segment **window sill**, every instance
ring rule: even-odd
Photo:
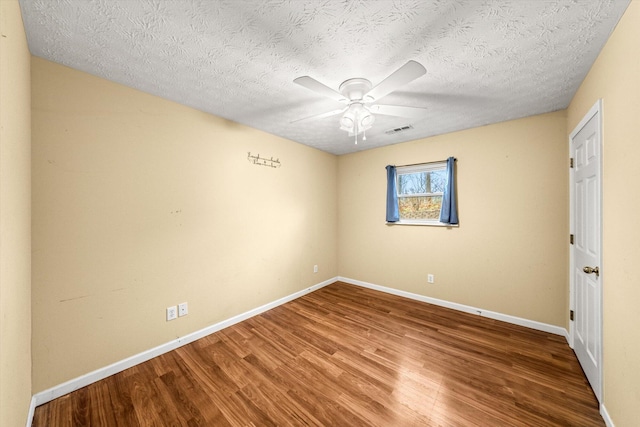
[[[413,221],[408,221],[404,221],[392,222],[386,222],[386,225],[392,226],[395,225],[399,225],[422,226],[427,226],[442,227],[455,228],[459,227],[459,224],[449,224],[438,222]]]

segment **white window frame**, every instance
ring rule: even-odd
[[[399,205],[400,198],[422,196],[443,196],[443,192],[429,193],[421,193],[413,194],[409,196],[400,194],[400,175],[423,172],[430,172],[440,170],[446,171],[447,165],[447,161],[442,161],[440,162],[434,162],[405,166],[400,166],[396,167],[396,193]],[[401,218],[396,222],[388,222],[389,225],[413,225],[440,226],[451,227],[452,224],[443,223],[438,220],[403,219]]]

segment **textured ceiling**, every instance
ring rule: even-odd
[[[630,0],[305,0],[20,0],[31,54],[335,154],[342,154],[566,108]],[[293,120],[341,108],[341,104],[293,83],[294,78],[308,75],[337,90],[341,82],[352,77],[368,78],[375,85],[411,59],[424,65],[428,73],[383,98],[380,103],[427,108],[426,116],[419,120],[377,115],[374,127],[367,132],[367,140],[357,143],[339,128],[339,115],[295,124]],[[384,131],[409,125],[414,128],[390,136]]]

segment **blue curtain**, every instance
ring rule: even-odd
[[[447,176],[447,182],[444,190],[439,221],[447,224],[458,224],[458,217],[455,185],[454,178],[455,158],[450,156],[447,160],[447,166],[446,170]]]
[[[386,165],[387,175],[387,187],[386,210],[386,222],[395,222],[399,221],[399,215],[397,194],[396,187],[396,166]]]

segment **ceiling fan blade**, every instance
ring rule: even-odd
[[[413,118],[424,118],[428,114],[428,110],[424,108],[412,107],[405,106],[385,105],[375,105],[368,107],[372,113],[377,114],[387,115],[400,117]]]
[[[381,98],[404,85],[427,73],[425,67],[415,61],[410,60],[369,91],[364,97],[365,101],[370,102]]]
[[[332,116],[337,115],[346,111],[348,107],[347,107],[340,109],[318,114],[304,118],[295,120],[290,122],[291,123],[303,122],[304,121],[319,119]]]
[[[303,76],[293,80],[293,82],[315,92],[340,102],[344,102],[348,101],[343,95],[314,79],[308,76]]]

